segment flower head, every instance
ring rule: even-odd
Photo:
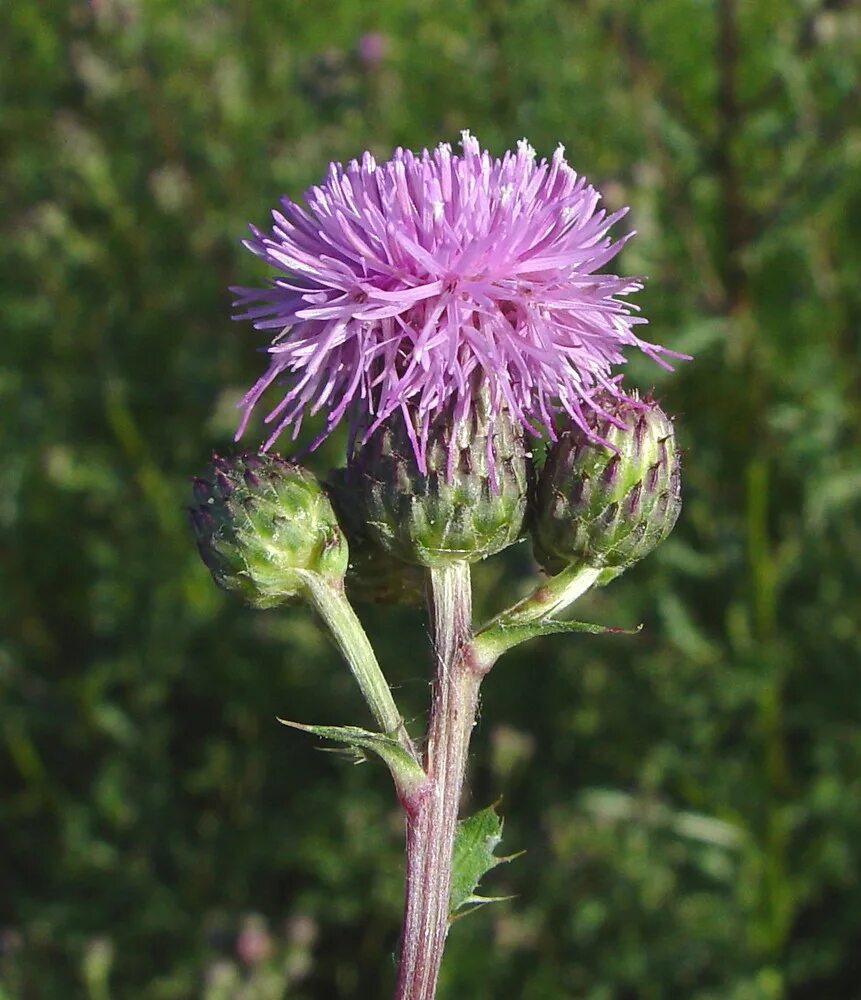
[[[188,510],[201,556],[220,587],[238,592],[248,602],[263,609],[304,596],[307,576],[311,573],[330,581],[342,582],[348,566],[348,546],[327,496],[311,473],[274,455],[245,454],[227,458],[215,455],[205,475],[193,481],[194,505]]]
[[[283,376],[287,392],[266,419],[275,425],[266,448],[287,428],[296,436],[305,413],[326,412],[325,427],[316,444],[346,417],[367,436],[399,409],[416,432],[411,444],[424,471],[428,431],[434,418],[451,405],[456,421],[468,415],[478,392],[489,393],[491,418],[505,410],[529,432],[553,434],[553,414],[562,410],[592,438],[591,410],[602,414],[601,393],[628,399],[611,368],[624,361],[623,348],[635,347],[660,363],[667,350],[639,338],[633,329],[644,322],[626,296],[642,287],[640,281],[599,272],[619,251],[629,237],[613,238],[607,234],[627,209],[610,214],[599,208],[600,194],[568,165],[561,145],[549,161],[539,160],[525,139],[500,159],[491,157],[467,131],[458,155],[446,144],[418,154],[398,148],[388,162],[378,164],[368,152],[345,167],[333,163],[324,182],[306,192],[304,206],[283,198],[269,235],[254,228],[245,245],[279,272],[268,288],[237,288],[238,319],[251,319],[257,329],[274,331],[268,369],[242,400],[241,435],[251,412],[267,388]]]
[[[369,31],[360,36],[357,45],[357,51],[360,59],[366,66],[374,67],[381,63],[387,54],[389,46],[389,41],[386,35],[378,31]]]
[[[676,444],[673,422],[652,398],[638,399],[635,394],[631,400],[610,398],[603,401],[610,418],[589,414],[594,436],[604,438],[609,446],[598,446],[577,427],[563,429],[548,455],[536,487],[530,526],[537,560],[551,573],[557,573],[569,565],[583,565],[602,570],[597,583],[605,584],[655,549],[671,533],[681,510],[680,454]]]

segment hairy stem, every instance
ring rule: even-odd
[[[395,1000],[433,1000],[448,929],[452,854],[460,798],[465,774],[469,743],[475,720],[481,676],[473,667],[471,653],[471,594],[469,565],[460,563],[431,571],[431,605],[434,633],[435,672],[425,762],[429,783],[407,807],[405,908]]]

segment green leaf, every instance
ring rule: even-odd
[[[335,727],[329,726],[307,725],[279,718],[279,722],[289,727],[309,733],[347,746],[364,758],[364,751],[371,751],[377,754],[388,766],[398,788],[403,794],[414,794],[428,779],[421,766],[403,746],[390,736],[351,726]]]
[[[507,623],[503,620],[495,622],[477,636],[476,641],[477,654],[480,660],[492,663],[505,652],[518,645],[531,639],[552,634],[577,632],[591,634],[636,634],[642,629],[642,625],[630,629],[576,621],[564,621],[553,619],[539,619],[531,622],[512,624]]]
[[[496,812],[493,805],[459,822],[455,838],[452,857],[452,876],[450,896],[450,914],[454,916],[465,907],[472,909],[487,903],[504,901],[511,897],[485,897],[475,895],[475,891],[482,877],[490,870],[519,856],[519,854],[503,857],[497,856],[494,852],[502,838],[503,820]]]

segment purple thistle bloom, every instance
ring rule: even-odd
[[[446,143],[418,155],[400,148],[382,165],[368,153],[346,165],[331,164],[325,182],[306,191],[304,207],[284,197],[269,236],[254,227],[245,245],[279,272],[268,288],[235,288],[239,319],[251,319],[258,330],[274,330],[268,370],[239,403],[244,413],[237,436],[242,435],[252,410],[270,384],[285,375],[288,390],[266,419],[276,427],[264,446],[268,449],[287,427],[297,434],[305,413],[327,412],[327,421],[314,447],[346,416],[367,435],[400,408],[415,431],[413,446],[422,470],[430,421],[449,405],[456,420],[468,413],[477,391],[489,391],[491,417],[505,407],[533,435],[543,428],[554,438],[553,414],[563,411],[591,437],[590,409],[603,414],[600,391],[628,399],[611,368],[624,361],[623,348],[631,345],[667,368],[660,355],[675,353],[636,337],[633,327],[646,322],[623,297],[642,288],[641,281],[597,272],[619,252],[629,235],[615,240],[606,234],[628,209],[609,214],[598,208],[600,194],[567,165],[561,144],[550,161],[539,160],[525,139],[500,159],[494,159],[465,131],[459,156]]]
[[[368,66],[373,67],[379,64],[387,54],[389,46],[387,35],[377,31],[370,31],[363,34],[359,39],[357,45],[357,50],[360,60]]]

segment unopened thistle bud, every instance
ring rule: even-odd
[[[473,562],[498,552],[514,542],[520,535],[526,508],[528,488],[528,462],[521,429],[503,412],[492,418],[485,394],[477,394],[469,413],[457,421],[449,409],[429,425],[425,450],[426,472],[420,469],[414,444],[418,430],[408,426],[401,410],[388,419],[352,457],[348,474],[357,486],[357,495],[370,538],[392,556],[410,564],[433,568],[459,561]]]
[[[366,603],[420,605],[424,602],[425,580],[421,569],[393,557],[373,541],[369,535],[362,508],[358,503],[346,469],[338,469],[329,476],[327,490],[340,523],[349,542],[349,564],[346,577],[347,592],[350,599]]]
[[[603,570],[597,582],[606,583],[648,554],[671,533],[681,508],[680,463],[672,422],[654,401],[619,401],[609,398],[603,401],[609,414],[621,427],[606,417],[593,416],[593,434],[605,440],[611,448],[594,442],[578,426],[565,430],[550,449],[538,483],[532,529],[536,557],[548,572],[556,573],[573,563]]]
[[[248,454],[227,458],[215,456],[205,476],[193,480],[195,504],[189,511],[200,554],[220,587],[238,592],[251,604],[265,609],[303,595],[303,573],[312,572],[332,581],[342,581],[347,568],[348,546],[330,503],[316,479],[309,472],[274,455]]]

